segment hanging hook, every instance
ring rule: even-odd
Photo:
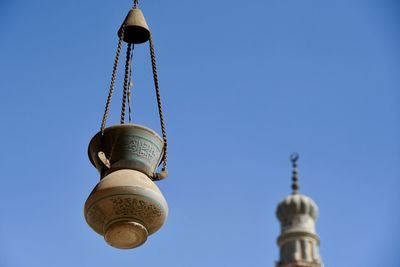
[[[139,2],[138,0],[134,0],[134,3],[133,8],[138,8]]]

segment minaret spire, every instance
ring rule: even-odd
[[[292,174],[292,190],[293,190],[292,194],[298,194],[299,189],[298,178],[297,162],[299,158],[299,154],[297,153],[293,153],[290,158],[290,161],[291,159],[293,169]]]
[[[276,263],[276,267],[323,267],[323,263],[319,253],[319,238],[316,232],[315,226],[318,213],[318,208],[316,204],[311,198],[299,193],[297,163],[299,156],[296,152],[289,157],[292,164],[292,193],[280,202],[277,208],[276,214],[280,222],[281,227],[281,231],[277,241],[280,251],[279,259]]]

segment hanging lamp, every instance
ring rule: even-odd
[[[168,206],[166,201],[155,182],[167,178],[167,140],[158,80],[155,54],[152,36],[143,14],[135,0],[132,8],[129,12],[118,32],[119,37],[110,86],[100,130],[91,140],[88,149],[88,153],[90,161],[100,173],[100,180],[89,196],[84,207],[84,213],[87,223],[94,231],[103,236],[106,242],[115,248],[126,249],[138,247],[146,241],[148,236],[159,230],[164,223],[168,214]],[[162,138],[154,131],[146,127],[132,123],[131,116],[131,73],[134,45],[149,42],[150,52],[155,89],[162,132]],[[120,124],[108,127],[106,125],[114,90],[120,56],[123,44],[126,43],[126,54]],[[128,123],[125,122],[127,104],[128,106]],[[157,172],[158,167],[162,164],[161,172]]]

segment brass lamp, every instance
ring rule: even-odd
[[[129,12],[118,33],[119,39],[106,106],[100,130],[91,140],[88,149],[89,158],[100,174],[100,180],[89,196],[84,207],[84,213],[86,221],[93,230],[104,237],[107,243],[115,248],[126,249],[138,247],[146,241],[148,236],[159,230],[166,220],[168,213],[168,204],[154,181],[166,178],[168,174],[166,169],[167,157],[167,139],[158,82],[156,63],[153,43],[151,33],[142,12],[138,7],[137,0],[135,0],[133,8]],[[154,131],[146,127],[131,123],[130,95],[131,91],[131,69],[134,45],[144,43],[149,41],[150,51],[155,88],[161,124],[162,138]],[[118,65],[123,42],[127,43],[124,82],[120,124],[108,127],[106,125],[116,78]],[[129,110],[129,122],[125,124],[126,110],[127,103]],[[162,164],[161,172],[157,172],[157,167]]]

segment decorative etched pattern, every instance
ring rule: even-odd
[[[113,202],[113,208],[116,215],[133,216],[141,218],[145,220],[153,219],[161,216],[162,214],[159,208],[145,201],[134,198],[127,198],[115,197],[110,200]]]
[[[127,138],[125,142],[123,143],[121,148],[124,150],[127,150],[134,155],[147,161],[154,165],[158,163],[158,158],[160,154],[160,151],[155,145],[148,141],[139,137],[134,136],[130,136],[132,137]]]

